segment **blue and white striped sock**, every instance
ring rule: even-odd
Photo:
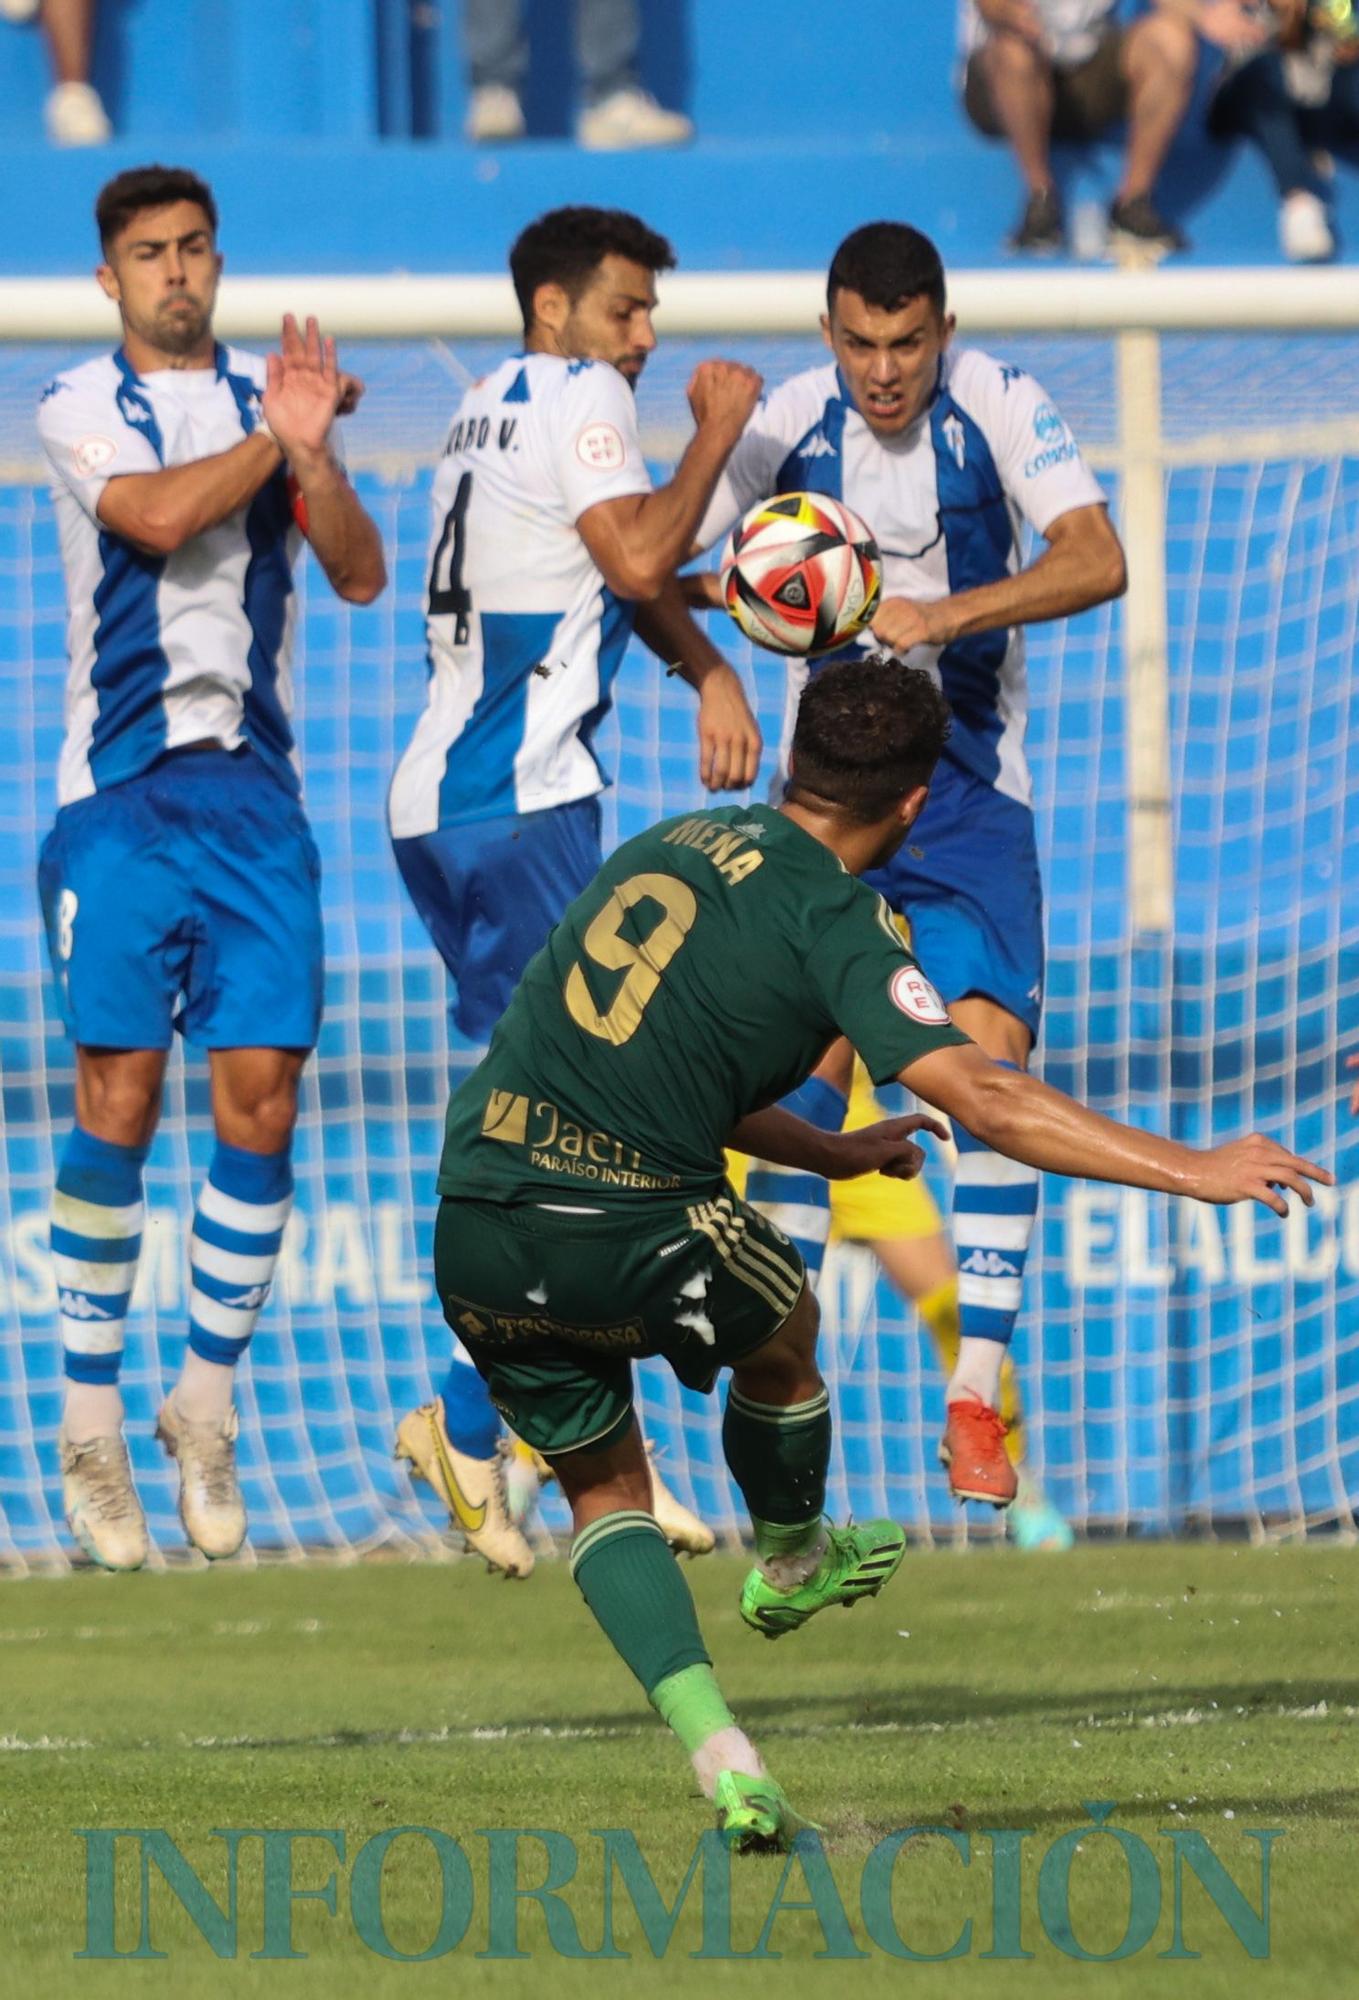
[[[746,1185],[746,1200],[791,1239],[801,1256],[810,1280],[815,1283],[821,1272],[831,1221],[829,1184],[819,1175],[762,1161],[752,1161]],[[825,1131],[840,1132],[847,1112],[846,1094],[815,1074],[781,1100],[782,1107]]]
[[[58,1171],[51,1212],[51,1244],[58,1295],[64,1374],[70,1383],[113,1386],[117,1383],[124,1347],[125,1323],[140,1254],[144,1216],[142,1174],[150,1147],[126,1147],[100,1139],[75,1125],[68,1136]]]
[[[259,1311],[268,1295],[293,1197],[291,1146],[271,1156],[252,1153],[218,1141],[195,1214],[191,1242],[190,1350],[205,1361],[230,1368],[240,1359],[252,1336]]]
[[[955,1121],[954,1134],[958,1155],[953,1198],[953,1228],[959,1272],[960,1354],[950,1385],[950,1394],[970,1387],[993,1407],[998,1401],[1001,1361],[1012,1336],[1021,1301],[1024,1269],[1037,1214],[1039,1171],[992,1151]]]

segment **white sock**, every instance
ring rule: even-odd
[[[791,1592],[809,1579],[819,1567],[828,1545],[823,1527],[812,1547],[796,1554],[775,1555],[758,1559],[758,1566],[767,1582],[778,1591]]]
[[[1001,1370],[1007,1349],[1003,1343],[987,1338],[963,1335],[960,1340],[958,1356],[947,1388],[947,1400],[953,1401],[969,1393],[993,1409],[999,1406]]]
[[[173,1391],[173,1402],[180,1417],[189,1422],[210,1422],[224,1420],[232,1406],[235,1375],[234,1367],[207,1360],[189,1348],[185,1354],[181,1376]]]
[[[755,1746],[740,1728],[732,1726],[714,1733],[692,1756],[692,1764],[704,1794],[711,1799],[714,1794],[717,1776],[724,1770],[752,1777],[766,1776],[766,1769]]]
[[[115,1384],[81,1382],[68,1379],[64,1384],[63,1426],[68,1442],[84,1443],[99,1437],[115,1436],[120,1432],[124,1415],[124,1407],[119,1387]]]

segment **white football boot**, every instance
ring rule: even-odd
[[[715,1546],[715,1533],[673,1494],[663,1480],[657,1466],[657,1449],[650,1440],[644,1439],[652,1487],[652,1511],[670,1547],[676,1552],[696,1556],[712,1552]],[[526,1464],[533,1467],[537,1486],[546,1485],[555,1475],[547,1460],[515,1438],[511,1443],[510,1478],[513,1511],[517,1520],[525,1522],[530,1518],[537,1495],[528,1486],[524,1470]]]
[[[143,1566],[149,1553],[145,1517],[134,1488],[126,1446],[121,1432],[76,1443],[68,1441],[63,1427],[58,1436],[65,1514],[73,1537],[94,1563],[113,1571],[133,1571]]]
[[[168,1455],[177,1461],[180,1485],[179,1512],[188,1540],[210,1560],[221,1560],[236,1554],[246,1537],[247,1517],[236,1473],[235,1444],[239,1427],[238,1413],[233,1406],[224,1419],[192,1422],[179,1415],[171,1396],[161,1408],[155,1433]]]
[[[449,1511],[451,1530],[462,1534],[468,1548],[509,1578],[526,1578],[534,1569],[534,1552],[510,1517],[506,1501],[503,1457],[498,1453],[488,1460],[476,1459],[454,1448],[447,1433],[441,1399],[437,1398],[404,1416],[396,1436],[395,1457],[409,1464],[412,1477],[427,1480]]]

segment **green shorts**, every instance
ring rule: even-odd
[[[444,1198],[434,1234],[436,1281],[444,1315],[487,1383],[492,1402],[516,1435],[546,1456],[614,1444],[632,1422],[633,1361],[663,1355],[683,1385],[708,1393],[722,1368],[733,1366],[767,1341],[789,1316],[805,1285],[805,1269],[790,1240],[726,1186],[715,1198],[695,1204],[602,1213],[568,1213],[531,1204],[509,1205]]]

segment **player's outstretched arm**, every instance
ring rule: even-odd
[[[653,600],[687,557],[722,471],[757,404],[762,387],[761,377],[743,364],[712,359],[699,365],[687,391],[697,427],[669,484],[650,492],[605,500],[583,511],[575,524],[606,583],[618,596],[637,601]]]
[[[99,519],[115,535],[146,552],[159,555],[170,554],[248,505],[280,465],[282,454],[277,442],[266,435],[251,435],[226,451],[183,465],[152,472],[124,474],[108,480],[96,506]]]
[[[700,749],[700,777],[709,790],[744,789],[755,782],[762,749],[761,734],[738,675],[698,626],[688,610],[679,578],[670,578],[655,601],[639,607],[635,628],[639,637],[664,664],[697,691],[699,698],[697,723]]]
[[[996,1064],[973,1044],[937,1050],[908,1065],[899,1078],[909,1089],[958,1121],[993,1150],[1045,1171],[1136,1186],[1222,1204],[1255,1199],[1281,1216],[1289,1212],[1283,1189],[1293,1189],[1310,1207],[1315,1199],[1310,1182],[1333,1186],[1334,1175],[1262,1134],[1254,1134],[1213,1149],[1199,1150],[1123,1125],[1094,1112],[1028,1074]]]
[[[876,1171],[893,1178],[912,1179],[922,1170],[926,1156],[910,1135],[924,1129],[942,1140],[948,1137],[944,1127],[927,1115],[916,1114],[884,1120],[852,1131],[836,1133],[824,1131],[775,1104],[742,1120],[729,1137],[730,1147],[772,1163],[814,1173],[828,1180],[853,1178]]]
[[[268,356],[263,412],[282,448],[300,492],[306,536],[335,592],[348,603],[370,604],[386,585],[386,570],[380,534],[359,501],[329,443],[335,419],[352,395],[353,380],[339,371],[334,340],[322,338],[316,318],[308,318],[304,338],[291,314],[284,318],[280,353]]]

